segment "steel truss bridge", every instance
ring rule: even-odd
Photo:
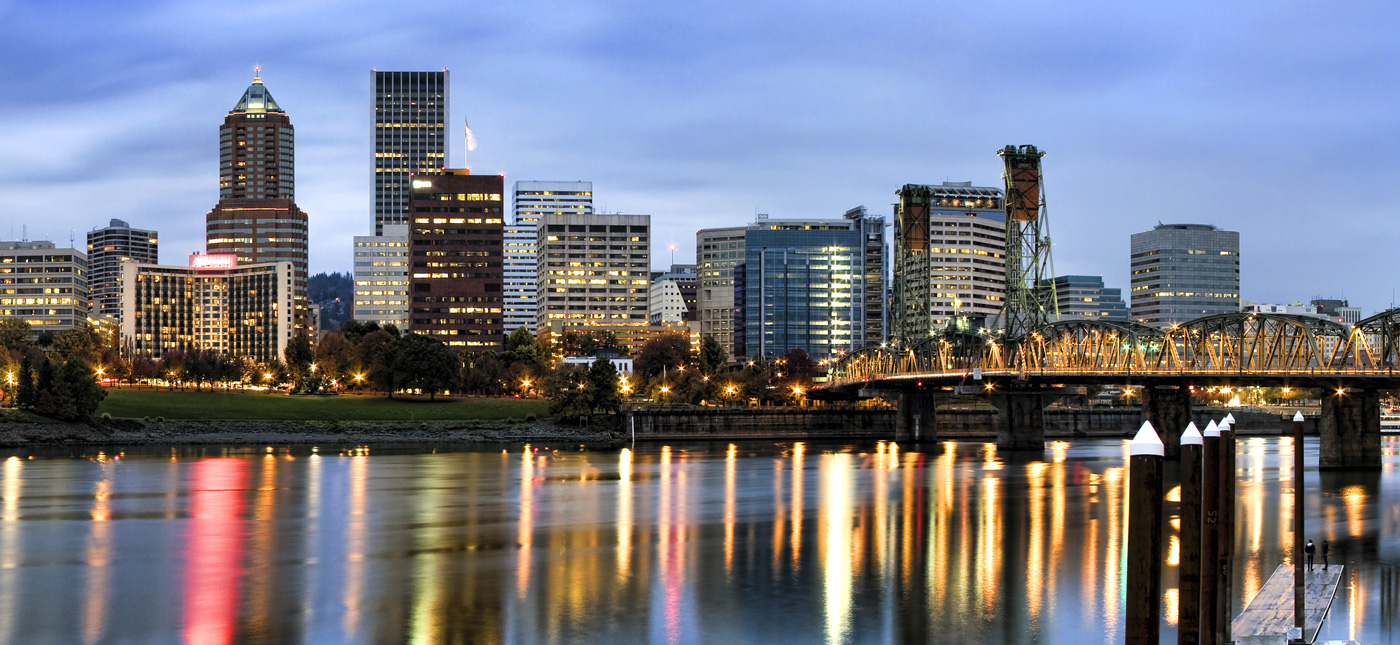
[[[991,331],[940,330],[921,340],[864,348],[841,357],[830,368],[824,389],[834,395],[870,385],[907,386],[913,382],[948,385],[970,378],[979,369],[984,379],[1069,383],[1127,383],[1171,380],[1237,384],[1386,388],[1400,386],[1400,308],[1379,313],[1350,327],[1326,320],[1302,316],[1270,314],[1225,314],[1206,317],[1160,330],[1139,324],[1081,320],[1055,322],[1032,328],[1018,338],[1005,338]]]

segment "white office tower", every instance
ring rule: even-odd
[[[374,322],[381,325],[394,324],[401,331],[407,330],[409,315],[408,293],[409,285],[409,225],[385,224],[381,236],[354,236],[354,298],[353,319],[362,322]]]
[[[504,251],[504,329],[507,334],[517,328],[524,327],[534,334],[537,330],[538,298],[537,289],[539,282],[537,247],[538,223],[544,215],[565,215],[592,214],[592,183],[585,181],[517,181],[513,191],[513,223],[505,228]]]
[[[538,271],[537,262],[537,223],[531,223],[506,226],[504,232],[503,254],[504,272],[504,330],[507,334],[522,326],[534,334],[536,328]]]

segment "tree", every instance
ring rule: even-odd
[[[0,344],[13,352],[22,350],[31,344],[32,335],[29,323],[22,318],[10,317],[0,318]]]
[[[560,365],[551,372],[545,383],[544,390],[549,401],[551,414],[564,418],[582,417],[591,413],[591,404],[590,397],[586,390],[587,375],[584,369],[578,365],[565,363]]]
[[[523,326],[513,331],[505,338],[502,356],[503,361],[508,365],[521,364],[531,368],[539,366],[544,355],[544,351],[537,339]]]
[[[460,364],[455,354],[440,341],[425,335],[410,333],[402,338],[393,361],[394,384],[398,389],[419,389],[428,393],[432,401],[438,392],[451,388],[456,382]]]
[[[331,332],[322,336],[315,349],[315,360],[318,367],[318,372],[328,378],[345,382],[349,376],[355,361],[354,348],[340,332]]]
[[[76,357],[91,365],[98,364],[101,355],[102,339],[96,331],[86,328],[74,328],[59,332],[55,335],[52,347],[58,359],[65,362]]]
[[[393,365],[400,341],[396,333],[392,333],[382,328],[364,335],[357,348],[357,360],[370,384],[376,388],[387,393],[391,399],[395,389]]]
[[[607,413],[616,413],[621,404],[619,392],[620,385],[619,374],[609,358],[598,357],[590,366],[587,377],[588,407],[593,410],[600,410]]]
[[[288,345],[284,353],[285,362],[293,380],[293,388],[295,392],[306,392],[312,390],[311,377],[311,366],[315,359],[315,355],[309,335],[303,332],[296,335]]]
[[[19,373],[16,397],[16,406],[31,410],[37,404],[38,394],[36,383],[36,377],[32,359],[26,354],[22,360]]]
[[[806,351],[800,348],[794,348],[785,353],[780,359],[780,371],[788,381],[800,384],[805,388],[810,386],[818,371],[818,365]]]
[[[635,362],[635,371],[645,377],[651,377],[662,374],[667,370],[674,370],[687,364],[690,358],[690,346],[688,337],[683,334],[665,334],[647,341],[643,346]]]
[[[724,369],[728,362],[728,356],[724,347],[712,336],[708,336],[702,341],[698,359],[699,367],[704,374],[713,375]]]

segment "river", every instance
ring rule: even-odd
[[[0,449],[0,642],[45,643],[746,643],[974,642],[979,643],[1122,643],[1126,512],[1126,443],[1115,439],[1048,443],[1043,454],[1001,454],[990,443],[952,442],[919,445],[744,442],[646,445],[624,450],[590,450],[578,445],[413,448],[313,447]],[[1396,506],[1396,440],[1386,437],[1383,472],[1305,474],[1309,537],[1332,544],[1332,559],[1349,567],[1319,639],[1353,639],[1364,643],[1400,641],[1400,506]],[[1240,438],[1235,613],[1291,550],[1291,438]],[[1167,494],[1162,642],[1176,642],[1176,506]],[[1317,442],[1305,442],[1307,463],[1316,464]]]

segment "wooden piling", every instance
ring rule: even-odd
[[[1218,645],[1219,623],[1230,618],[1219,614],[1218,597],[1220,584],[1218,563],[1219,543],[1219,483],[1220,433],[1216,424],[1212,419],[1203,434],[1202,500],[1201,579],[1200,583],[1201,643],[1208,645]]]
[[[1304,545],[1305,541],[1304,500],[1305,491],[1304,482],[1304,422],[1302,414],[1299,410],[1293,417],[1293,448],[1294,454],[1292,475],[1294,506],[1293,538],[1294,584],[1294,625],[1299,633],[1298,639],[1289,643],[1304,643],[1305,589],[1305,562]]]
[[[1200,584],[1202,563],[1201,548],[1202,501],[1201,497],[1203,437],[1193,422],[1188,424],[1180,439],[1180,554],[1178,562],[1179,592],[1178,645],[1199,645],[1201,628]]]
[[[1125,645],[1158,645],[1160,639],[1162,554],[1161,549],[1164,445],[1149,421],[1144,423],[1130,445],[1129,477],[1128,540],[1125,627]]]
[[[1216,598],[1219,606],[1218,643],[1232,643],[1231,628],[1233,614],[1233,558],[1236,539],[1235,526],[1236,491],[1236,438],[1232,428],[1233,416],[1228,415],[1217,427],[1220,433],[1219,454],[1219,474],[1218,491],[1220,496],[1219,511],[1218,563],[1220,588]]]

